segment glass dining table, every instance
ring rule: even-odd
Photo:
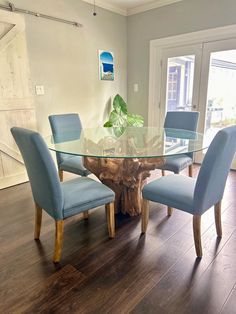
[[[102,127],[94,128],[82,129],[76,132],[70,133],[65,132],[60,134],[52,135],[46,138],[46,142],[50,150],[61,153],[72,155],[83,156],[84,160],[84,166],[99,178],[99,180],[111,188],[116,193],[115,205],[116,211],[133,216],[140,214],[142,197],[141,196],[141,191],[152,170],[154,170],[165,163],[165,159],[171,156],[196,152],[205,149],[203,138],[203,134],[185,130],[150,127],[132,128],[107,128]]]

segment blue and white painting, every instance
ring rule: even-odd
[[[107,51],[99,50],[99,72],[100,80],[114,81],[114,57],[112,52]]]

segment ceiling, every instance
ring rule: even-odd
[[[95,0],[97,6],[101,7],[106,9],[126,16],[135,14],[149,10],[157,8],[163,6],[182,1],[183,0]],[[94,0],[82,0],[85,2],[92,4],[94,3]]]

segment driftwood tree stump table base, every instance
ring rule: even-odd
[[[84,157],[84,161],[85,167],[98,177],[101,181],[103,183],[112,189],[115,193],[115,208],[116,212],[121,212],[124,214],[128,214],[131,216],[135,216],[141,214],[141,208],[142,196],[141,192],[146,180],[150,175],[150,171],[155,169],[159,166],[164,164],[164,158],[106,158]]]

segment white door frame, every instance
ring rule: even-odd
[[[148,126],[154,126],[161,125],[163,117],[161,115],[161,89],[162,57],[165,49],[169,48],[180,47],[186,45],[204,44],[209,42],[227,39],[236,38],[236,25],[227,26],[211,29],[189,33],[180,35],[163,38],[150,41],[150,54],[149,77],[149,92],[148,115]]]

